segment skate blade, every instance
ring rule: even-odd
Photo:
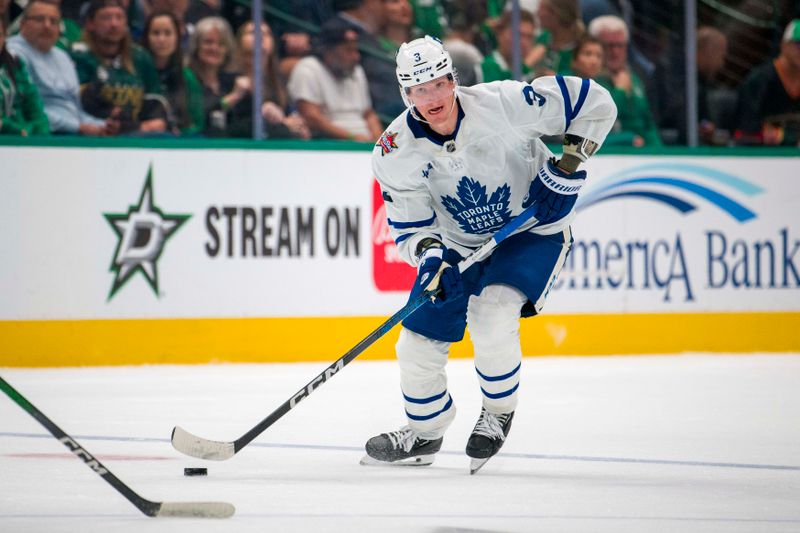
[[[477,472],[488,462],[491,457],[487,458],[471,458],[470,471],[470,475],[473,475]]]
[[[392,462],[377,460],[367,455],[365,455],[360,461],[360,465],[367,466],[413,466],[411,467],[420,466],[428,466],[434,462],[434,455],[423,455]]]

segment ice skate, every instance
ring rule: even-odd
[[[466,446],[466,453],[471,459],[470,474],[474,474],[493,456],[497,453],[502,446],[511,426],[514,412],[497,415],[490,413],[483,408]]]
[[[435,454],[440,450],[443,441],[441,437],[434,440],[429,440],[418,437],[408,425],[398,430],[381,434],[368,440],[365,446],[367,454],[359,463],[363,465],[389,465],[426,466],[433,463]]]

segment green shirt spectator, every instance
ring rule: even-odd
[[[481,64],[477,82],[488,82],[513,78],[513,69],[512,65],[513,55],[513,31],[511,23],[511,12],[506,11],[497,22],[495,29],[497,41],[497,48],[493,53],[486,56]],[[519,28],[520,38],[520,50],[522,59],[521,72],[524,78],[528,78],[531,72],[530,66],[526,60],[533,50],[535,27],[535,22],[532,15],[523,10],[520,14],[520,24]]]
[[[26,136],[31,135],[46,135],[50,134],[48,119],[44,112],[43,105],[36,87],[32,82],[23,60],[13,58],[6,48],[5,42],[6,30],[4,22],[0,20],[0,134],[9,134]]]
[[[610,77],[606,75],[599,76],[596,81],[610,92],[618,111],[617,120],[609,135],[612,144],[631,144],[635,146],[658,146],[662,145],[649,105],[641,79],[634,72],[630,72],[630,91],[615,86]],[[624,141],[629,139],[630,143]]]
[[[120,121],[120,133],[159,133],[167,130],[167,106],[157,71],[148,52],[133,43],[127,25],[124,6],[121,0],[92,0],[89,6],[84,32],[84,42],[73,44],[72,53],[81,87],[81,98],[85,111],[99,118],[116,118]]]

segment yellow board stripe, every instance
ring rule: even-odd
[[[156,364],[188,364],[218,362],[265,362],[334,361],[381,324],[386,317],[179,319],[145,320],[82,320],[0,321],[0,366],[36,367]],[[674,353],[690,351],[715,352],[800,352],[800,312],[764,313],[585,315],[545,315],[521,321],[522,354],[528,355],[588,355],[656,353]],[[362,354],[362,359],[392,359],[399,328],[395,328]],[[464,342],[453,345],[452,357],[471,357],[472,343]]]

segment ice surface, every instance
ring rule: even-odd
[[[544,532],[769,532],[800,531],[800,355],[756,354],[533,358],[524,360],[519,407],[506,446],[477,474],[470,477],[464,445],[481,407],[478,386],[471,360],[454,360],[449,363],[450,389],[459,411],[435,463],[429,467],[360,467],[364,441],[375,434],[400,427],[404,422],[397,366],[392,362],[354,361],[229,461],[213,462],[184,457],[170,447],[169,437],[174,424],[209,439],[235,440],[310,381],[326,364],[291,364],[34,369],[0,369],[4,378],[142,497],[159,501],[221,500],[236,504],[237,515],[225,521],[147,518],[46,432],[33,418],[0,393],[0,529],[1,533],[263,532],[428,532],[433,533]],[[208,477],[183,477],[183,467],[208,467]]]

